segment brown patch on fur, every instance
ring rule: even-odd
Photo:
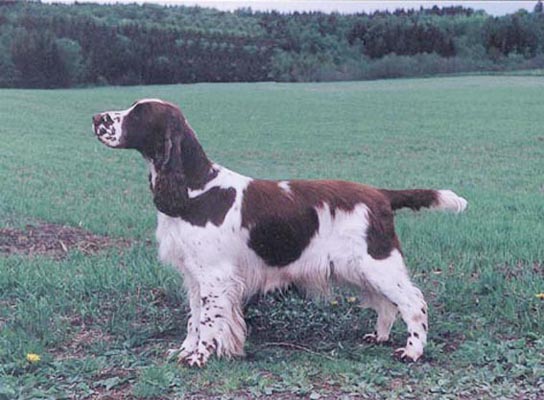
[[[156,207],[160,212],[172,217],[177,217],[186,213],[189,200],[187,188],[185,184],[185,180],[184,175],[175,171],[163,171],[157,174],[154,185],[150,186],[154,195],[153,200]]]
[[[319,223],[316,210],[327,204],[333,217],[338,209],[349,213],[359,204],[365,204],[369,210],[369,226],[367,232],[368,253],[375,259],[383,259],[388,257],[393,249],[400,247],[394,229],[393,213],[388,199],[377,189],[356,183],[340,181],[288,181],[289,192],[278,186],[278,182],[272,181],[257,180],[250,183],[244,194],[242,209],[242,226],[250,230],[249,246],[271,266],[284,266],[298,259],[319,228]]]
[[[235,199],[237,191],[233,188],[224,189],[217,187],[213,187],[197,197],[189,199],[183,211],[178,216],[193,225],[205,226],[208,221],[219,227],[223,222]]]
[[[423,207],[428,208],[438,203],[438,192],[434,190],[421,189],[405,190],[395,190],[379,189],[389,200],[392,209],[395,210],[403,208],[409,208],[413,210],[418,210]]]
[[[362,204],[366,205],[369,211],[368,217],[367,242],[369,255],[376,259],[386,259],[394,248],[400,250],[400,244],[394,230],[394,216],[388,201],[378,189],[369,186],[351,182],[325,180],[327,181],[294,181],[289,183],[292,191],[295,195],[299,195],[318,207],[322,207],[325,202],[331,210],[331,214],[334,218],[337,209],[348,212],[352,212],[356,205]]]
[[[318,217],[314,205],[297,196],[287,193],[278,186],[277,182],[260,180],[251,182],[244,193],[242,207],[242,226],[251,230],[248,246],[256,252],[269,266],[284,266],[298,259],[317,231],[319,226]]]

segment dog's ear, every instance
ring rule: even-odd
[[[157,173],[153,187],[153,199],[156,206],[159,211],[172,217],[177,217],[183,214],[188,202],[187,180],[183,166],[182,153],[182,148],[184,136],[182,131],[184,126],[180,116],[176,115],[172,115],[167,121],[164,134],[164,144],[163,155],[156,166]]]

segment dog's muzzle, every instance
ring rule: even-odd
[[[94,134],[95,133],[99,138],[107,134],[111,135],[115,135],[115,130],[114,123],[111,117],[107,114],[97,114],[92,117]]]

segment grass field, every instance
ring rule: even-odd
[[[266,395],[270,398],[469,399],[477,398],[544,399],[544,302],[535,295],[544,292],[544,80],[539,77],[469,77],[320,84],[214,84],[45,91],[33,90],[0,90],[0,228],[23,229],[26,225],[44,222],[80,227],[93,233],[131,240],[130,247],[112,247],[94,254],[71,250],[62,260],[46,256],[0,255],[0,399],[118,399],[253,398]],[[373,329],[374,314],[359,309],[349,293],[338,292],[332,300],[313,302],[288,293],[267,296],[246,311],[250,330],[246,360],[213,360],[199,371],[165,361],[165,351],[184,340],[187,306],[177,273],[157,262],[153,243],[155,212],[148,189],[146,165],[136,152],[108,150],[90,134],[91,115],[102,110],[127,108],[136,98],[159,97],[181,105],[211,159],[236,171],[261,178],[337,178],[393,188],[423,187],[450,188],[469,200],[469,211],[460,215],[402,212],[397,215],[397,228],[414,281],[422,288],[430,307],[430,340],[423,361],[407,365],[394,359],[391,352],[405,342],[405,325],[397,320],[390,345],[378,346],[363,343],[361,337]],[[30,352],[41,356],[36,363],[25,359]]]

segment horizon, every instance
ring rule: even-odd
[[[146,3],[170,6],[196,6],[215,9],[222,11],[233,11],[249,7],[253,11],[276,11],[283,13],[320,11],[326,13],[333,13],[337,12],[342,14],[367,13],[372,13],[376,11],[388,11],[392,12],[398,9],[408,9],[431,8],[435,6],[441,7],[460,6],[476,10],[482,10],[491,15],[498,16],[513,13],[521,9],[532,11],[537,1],[446,1],[419,1],[407,0],[381,1],[322,1],[288,0],[273,1],[259,0],[248,1],[232,0],[223,1],[213,0],[157,0],[153,1],[131,0],[78,0],[77,3],[122,4],[142,4]],[[74,4],[76,0],[44,0],[43,3],[53,3]]]

